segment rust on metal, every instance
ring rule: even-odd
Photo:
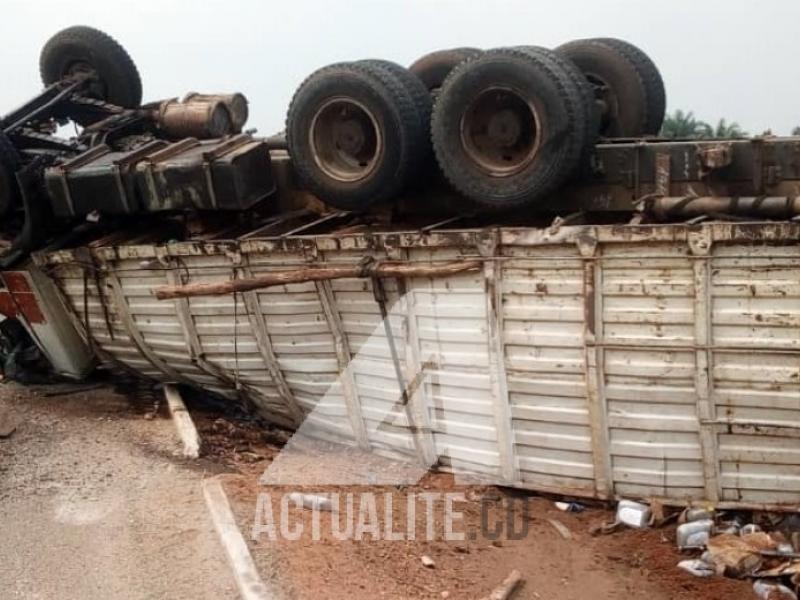
[[[212,103],[220,102],[228,109],[235,132],[241,132],[249,117],[249,104],[247,99],[242,93],[224,94],[202,94],[191,92],[184,96],[183,103],[197,102],[204,103]]]
[[[722,169],[731,165],[733,161],[733,145],[729,142],[721,142],[699,147],[697,153],[704,172],[706,174]]]
[[[6,272],[2,274],[2,279],[8,292],[8,297],[1,301],[0,310],[5,315],[4,309],[9,311],[9,316],[16,316],[20,315],[30,324],[42,324],[46,322],[45,316],[40,306],[37,298],[28,281],[26,274],[21,272]]]
[[[6,291],[0,291],[0,313],[7,318],[15,318],[17,315],[17,308],[10,293]]]
[[[677,217],[695,217],[705,215],[725,215],[783,219],[792,219],[800,214],[800,196],[786,197],[689,197],[675,197],[656,198],[645,203],[645,209],[660,219],[665,220]]]
[[[224,137],[234,132],[234,128],[230,112],[224,103],[218,100],[208,101],[193,101],[180,103],[176,100],[170,100],[161,104],[158,109],[156,119],[159,125],[166,135],[173,138],[188,138],[208,139]]]

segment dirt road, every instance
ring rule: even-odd
[[[225,558],[207,512],[200,485],[202,470],[184,464],[177,456],[177,440],[171,421],[161,418],[148,420],[123,397],[106,390],[52,398],[11,385],[0,386],[0,407],[7,407],[20,422],[14,435],[0,442],[0,586],[3,598],[105,600],[114,598],[137,599],[221,599],[238,597]]]
[[[173,424],[165,418],[146,419],[147,409],[108,389],[49,399],[41,392],[3,384],[0,388],[0,412],[8,407],[19,422],[16,433],[0,442],[0,586],[3,598],[46,599],[225,599],[238,597],[231,572],[204,502],[201,485],[204,475],[221,473],[240,528],[247,538],[253,525],[257,498],[265,492],[276,499],[291,489],[265,489],[257,480],[281,450],[275,434],[250,421],[237,421],[221,413],[193,411],[209,457],[193,464],[183,461]],[[514,600],[583,600],[590,597],[624,600],[724,600],[753,597],[749,582],[724,579],[701,580],[675,569],[682,557],[675,547],[674,529],[624,530],[612,536],[595,538],[588,534],[591,524],[612,519],[611,513],[597,508],[578,515],[559,512],[547,498],[530,497],[528,517],[531,532],[522,539],[492,541],[481,536],[458,543],[443,540],[438,532],[430,541],[338,541],[323,523],[321,541],[310,539],[309,512],[294,508],[292,519],[307,526],[298,540],[247,540],[263,580],[285,598],[347,600],[363,598],[472,599],[485,596],[514,568],[526,577]],[[394,489],[344,487],[327,491],[391,493],[402,507],[408,494],[461,491],[469,498],[490,498],[492,522],[504,514],[503,503],[511,492],[494,488],[459,488],[445,475],[428,475],[418,485]],[[472,499],[463,507],[466,530],[479,531],[481,524],[481,502]],[[294,471],[330,468],[314,458],[288,467]],[[555,519],[571,532],[568,540],[552,526]],[[429,556],[436,566],[428,569],[420,557]],[[408,520],[402,512],[395,515],[399,524]]]

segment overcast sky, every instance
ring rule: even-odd
[[[41,88],[38,73],[38,52],[48,37],[65,26],[84,23],[108,31],[126,47],[140,68],[147,100],[178,96],[188,91],[214,92],[241,91],[251,99],[251,125],[266,135],[281,129],[294,88],[313,70],[330,62],[368,58],[386,58],[406,65],[429,50],[459,46],[490,47],[529,44],[553,47],[577,37],[610,36],[626,39],[644,48],[661,68],[666,83],[670,109],[693,110],[699,118],[713,122],[722,117],[734,120],[752,134],[770,129],[783,135],[800,123],[800,2],[796,0],[666,0],[658,3],[639,0],[283,0],[279,2],[251,0],[72,0],[2,0],[0,72],[0,112],[6,112]]]

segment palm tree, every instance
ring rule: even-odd
[[[719,139],[734,139],[748,137],[746,133],[737,122],[729,122],[725,119],[721,119],[715,127],[704,121],[697,119],[692,111],[687,112],[677,110],[666,118],[662,129],[661,136],[669,138],[708,139],[714,138]]]
[[[748,136],[747,132],[743,131],[739,124],[735,122],[728,123],[723,117],[718,123],[713,136],[718,139],[733,139],[744,138]]]
[[[686,112],[677,109],[675,112],[667,116],[663,125],[661,135],[667,138],[697,138],[710,137],[713,133],[713,129],[706,123],[697,119],[692,111]]]

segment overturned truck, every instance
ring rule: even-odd
[[[772,137],[729,141],[663,140],[658,137],[666,98],[655,65],[639,50],[615,39],[572,42],[554,52],[533,47],[490,50],[457,49],[428,55],[408,70],[382,60],[327,66],[302,83],[288,113],[286,138],[259,139],[231,125],[220,139],[211,130],[214,119],[232,123],[234,95],[206,96],[200,126],[169,132],[162,121],[165,102],[108,112],[103,70],[87,65],[66,70],[53,85],[69,91],[69,110],[38,120],[3,119],[7,139],[21,155],[16,181],[28,214],[34,199],[56,216],[34,235],[30,218],[14,236],[0,294],[0,313],[22,324],[57,373],[80,378],[97,362],[157,381],[186,384],[256,408],[265,420],[294,429],[303,423],[318,436],[382,453],[415,457],[424,465],[482,475],[509,486],[589,498],[656,498],[673,505],[705,500],[720,507],[795,508],[800,504],[800,139]],[[91,103],[74,97],[73,81],[83,81],[81,92],[104,109],[66,151],[40,152],[56,121]],[[133,130],[94,144],[91,134],[119,120],[137,119]]]

